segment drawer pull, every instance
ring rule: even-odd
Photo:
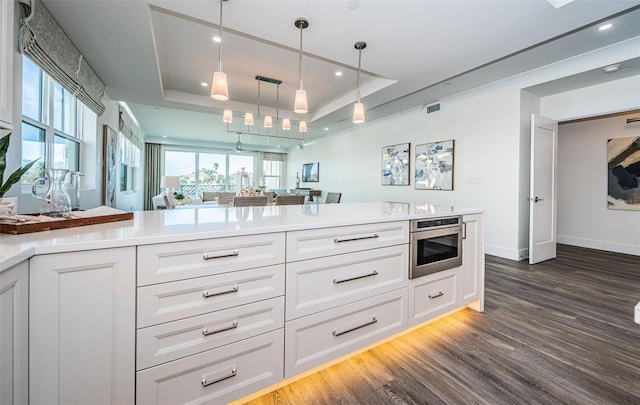
[[[369,277],[374,276],[378,274],[378,272],[379,271],[375,270],[371,273],[359,276],[357,276],[345,279],[333,279],[333,283],[336,284],[342,283],[355,280]]]
[[[237,372],[237,368],[234,367],[229,374],[209,381],[207,377],[203,378],[201,381],[202,386],[206,387],[207,386],[220,382],[233,377],[236,376]]]
[[[378,237],[380,236],[378,234],[374,234],[372,235],[359,237],[351,238],[334,238],[334,243],[338,243],[354,241],[379,238]]]
[[[334,330],[332,333],[335,337],[354,331],[373,324],[377,323],[378,321],[376,317],[373,317],[372,320],[365,323],[361,325],[347,329],[342,331]]]
[[[430,295],[429,293],[428,298],[430,299],[434,299],[440,297],[444,295],[442,291],[439,292],[439,293],[435,295]]]
[[[233,250],[233,251],[221,253],[213,254],[204,254],[203,256],[203,260],[207,260],[221,258],[230,257],[234,257],[239,255],[239,250]]]
[[[233,293],[238,291],[238,286],[236,285],[230,289],[225,291],[215,292],[204,291],[202,294],[203,298],[208,298],[226,294]]]
[[[215,330],[213,330],[209,331],[208,328],[206,328],[202,329],[202,332],[203,336],[207,336],[211,335],[234,329],[238,327],[238,321],[236,320],[237,321],[233,321],[232,325]]]

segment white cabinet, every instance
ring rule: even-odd
[[[343,355],[348,354],[365,346],[402,331],[407,328],[407,316],[406,287],[349,304],[297,319],[286,323],[285,378],[291,377],[316,366],[323,364]]]
[[[16,47],[16,34],[14,20],[14,9],[17,2],[13,0],[4,0],[0,2],[0,129],[12,129],[13,99],[13,66],[14,54]]]
[[[144,404],[206,403],[217,404],[232,401],[282,380],[284,372],[285,272],[285,233],[271,233],[186,242],[165,243],[138,247],[136,403]]]
[[[456,268],[445,270],[421,277],[410,280],[409,287],[409,325],[412,326],[420,324],[459,307],[461,305],[462,273],[462,267],[456,267]]]
[[[297,231],[287,233],[286,293],[285,354],[285,377],[288,378],[352,352],[406,329],[407,319],[409,232],[408,221],[390,222]]]
[[[378,249],[351,253],[296,262],[287,264],[287,284],[286,288],[287,312],[287,320],[293,319],[369,297],[378,294],[407,286],[408,250],[407,245],[398,245]]]
[[[28,396],[28,262],[26,261],[0,273],[0,375],[0,404],[26,404]]]
[[[462,304],[468,304],[472,308],[479,311],[484,311],[484,275],[485,271],[484,248],[484,235],[483,214],[463,215],[463,275]]]
[[[93,404],[134,404],[135,376],[135,247],[128,247],[36,256],[30,260],[29,381],[30,404]]]
[[[407,244],[409,240],[409,221],[397,221],[360,225],[326,228],[291,232],[287,232],[287,262],[309,259],[359,251],[369,250],[399,244]]]

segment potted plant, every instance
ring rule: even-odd
[[[39,158],[30,162],[24,166],[19,168],[9,175],[5,181],[4,178],[4,174],[6,167],[6,158],[11,136],[11,132],[0,139],[0,213],[13,214],[17,211],[16,207],[17,197],[12,197],[10,201],[9,198],[3,198],[5,194],[14,184],[18,182],[23,175],[34,165]]]

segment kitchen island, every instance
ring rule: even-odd
[[[182,403],[192,401],[226,403],[296,376],[466,305],[482,311],[484,290],[483,215],[481,210],[413,203],[379,202],[347,204],[188,209],[135,212],[134,220],[16,236],[0,235],[0,312],[3,331],[14,338],[2,341],[2,403],[50,402],[53,397],[61,403]],[[409,220],[462,216],[466,236],[462,245],[462,266],[409,280]],[[11,378],[5,378],[5,370],[11,370]]]

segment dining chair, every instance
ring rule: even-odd
[[[233,198],[233,206],[236,207],[261,206],[267,206],[267,196],[237,196]]]
[[[340,203],[341,197],[341,193],[335,192],[328,192],[325,201],[325,203],[330,204],[335,204]]]
[[[233,192],[219,192],[218,195],[218,204],[225,205],[229,205],[233,204],[233,200],[237,193]]]
[[[304,204],[305,200],[305,195],[299,195],[291,194],[287,195],[279,194],[276,198],[275,205],[300,205]]]
[[[271,192],[263,192],[263,195],[267,197],[268,204],[273,202],[274,200],[274,193],[270,191]]]

